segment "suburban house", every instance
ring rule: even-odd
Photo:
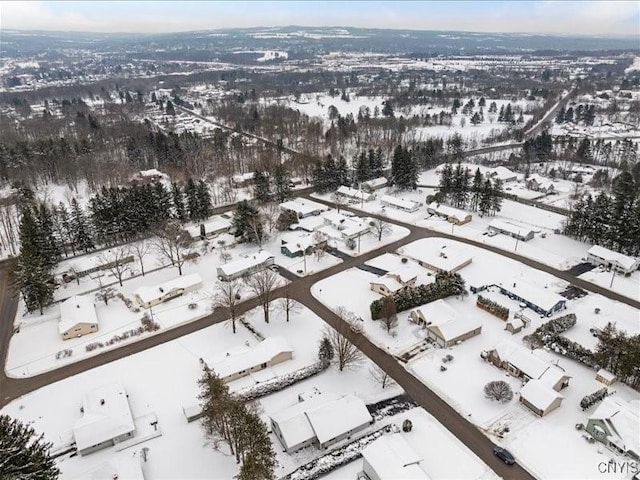
[[[420,465],[423,460],[399,432],[392,434],[384,434],[365,447],[362,451],[364,478],[368,480],[431,480]]]
[[[509,341],[505,341],[497,345],[491,350],[487,352],[482,352],[481,356],[494,365],[504,370],[512,376],[526,380],[539,380],[554,390],[559,391],[568,386],[571,376],[567,375],[563,370],[556,366],[548,363],[535,353]]]
[[[322,227],[318,230],[330,238],[339,239],[354,239],[367,233],[371,230],[371,226],[361,218],[357,217],[346,216],[335,212],[330,212],[323,215],[326,227]]]
[[[296,199],[284,202],[279,205],[281,210],[286,211],[291,211],[295,213],[299,219],[305,218],[311,216],[316,216],[330,208],[319,203],[309,200],[296,198]]]
[[[384,207],[388,206],[394,208],[407,212],[411,213],[412,212],[418,211],[420,207],[420,203],[412,200],[407,200],[395,197],[389,195],[385,195],[380,198],[381,203]]]
[[[599,369],[596,375],[595,379],[600,382],[608,386],[609,386],[616,382],[617,378],[614,374],[604,369]]]
[[[544,316],[549,316],[558,311],[566,307],[566,299],[560,295],[534,285],[525,283],[519,278],[505,284],[495,285],[500,289],[500,293],[520,302],[525,304],[527,307]]]
[[[226,383],[230,382],[249,375],[253,373],[284,362],[293,358],[293,350],[283,337],[269,337],[253,347],[244,349],[239,352],[230,354],[218,361],[208,362],[210,368]]]
[[[325,248],[327,244],[327,238],[323,235],[317,236],[310,234],[300,235],[296,237],[290,237],[281,240],[281,253],[291,258],[297,257],[312,253],[317,248]]]
[[[378,190],[387,186],[388,182],[387,178],[383,177],[372,179],[361,183],[360,187],[363,191],[371,193],[372,192]]]
[[[517,174],[506,167],[502,166],[499,166],[492,169],[487,172],[487,176],[501,181],[504,183],[512,182],[517,180]]]
[[[245,187],[253,184],[254,180],[255,172],[249,172],[249,173],[233,175],[232,179],[232,183],[234,187],[240,188],[241,187]],[[263,174],[268,175],[268,171]]]
[[[516,225],[511,223],[508,223],[494,218],[488,226],[489,232],[501,233],[523,241],[527,241],[534,238],[534,231],[529,227]]]
[[[482,327],[481,323],[474,318],[460,319],[456,311],[444,300],[440,299],[424,305],[410,312],[409,317],[410,321],[425,327],[427,331],[427,338],[433,340],[440,348],[446,348],[457,344],[465,340],[480,334]]]
[[[627,455],[640,462],[640,407],[637,400],[629,402],[615,396],[607,396],[589,418],[585,430],[595,439],[614,451],[623,455]]]
[[[632,273],[640,268],[640,259],[632,257],[616,252],[610,250],[600,246],[594,245],[588,250],[587,261],[593,265],[597,266],[601,265],[607,268],[610,268],[618,272],[628,275]]]
[[[308,446],[315,445],[320,448],[325,448],[344,439],[349,438],[354,434],[372,424],[373,420],[364,402],[353,395],[340,396],[330,393],[316,394],[310,399],[301,401],[275,414],[270,416],[271,429],[287,453],[291,453]]]
[[[529,380],[522,388],[520,392],[520,402],[536,414],[542,417],[546,415],[560,406],[564,396],[541,380]]]
[[[143,170],[134,175],[132,180],[137,182],[141,184],[154,184],[159,182],[164,178],[168,179],[168,176],[156,169],[151,169],[147,170]]]
[[[528,177],[526,181],[526,185],[528,189],[545,193],[549,194],[554,192],[555,190],[554,186],[551,180],[536,174],[533,174]]]
[[[220,280],[229,281],[239,278],[245,275],[249,275],[267,268],[274,263],[274,256],[268,252],[262,250],[252,255],[217,267],[217,275]]]
[[[98,388],[86,394],[83,399],[81,408],[82,418],[75,422],[73,429],[73,435],[78,452],[83,456],[101,449],[109,447],[133,437],[135,433],[135,427],[127,395],[122,385],[118,383],[113,383]]]
[[[469,254],[454,248],[448,247],[444,247],[438,252],[428,252],[418,246],[409,245],[404,247],[400,250],[404,256],[414,259],[419,265],[435,272],[452,273],[457,272],[472,262],[472,258]]]
[[[359,202],[370,201],[374,199],[376,195],[369,193],[346,186],[343,185],[338,188],[335,195],[341,196],[348,199],[349,203],[355,203]]]
[[[67,264],[67,266],[62,273],[70,273],[79,278],[101,271],[106,271],[118,264],[126,264],[134,262],[135,259],[133,255],[122,258],[119,261],[105,262],[97,255],[92,255],[90,256],[84,256],[75,258]]]
[[[397,292],[411,288],[415,286],[417,278],[417,273],[413,268],[409,267],[400,269],[394,272],[390,272],[369,283],[371,290],[383,296],[389,296]]]
[[[141,456],[123,456],[116,459],[112,459],[103,463],[91,470],[83,472],[84,473],[69,480],[115,480],[120,479],[125,480],[144,480],[144,474],[142,468],[142,460]]]
[[[201,238],[210,238],[219,234],[229,232],[232,226],[232,221],[221,217],[216,217],[198,225],[189,227],[185,229],[192,239]]]
[[[61,318],[58,324],[59,333],[64,341],[65,340],[76,337],[80,337],[86,334],[97,332],[99,328],[97,316],[93,301],[90,296],[83,296],[77,295],[66,300],[60,304],[60,310]]]
[[[289,230],[296,231],[300,231],[313,232],[325,225],[325,219],[321,216],[311,216],[299,219],[298,222],[293,224],[289,226]]]
[[[466,211],[433,202],[427,206],[427,212],[432,215],[435,215],[442,218],[455,225],[462,225],[468,223],[472,220],[472,215]]]
[[[134,291],[134,296],[138,304],[144,308],[151,308],[155,306],[194,290],[202,286],[202,280],[199,274],[191,274],[189,275],[183,275],[161,284],[154,287],[142,286]]]

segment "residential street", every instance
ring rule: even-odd
[[[364,337],[350,331],[335,314],[311,295],[310,288],[316,282],[363,263],[386,252],[391,252],[402,246],[419,239],[429,237],[443,237],[478,247],[507,257],[548,273],[579,287],[640,309],[640,302],[574,277],[570,273],[558,270],[521,256],[514,252],[509,252],[471,240],[395,221],[349,207],[340,207],[345,210],[385,220],[406,228],[411,232],[407,237],[354,258],[348,258],[339,264],[304,278],[298,279],[291,286],[290,295],[310,309],[331,326],[338,327],[375,363],[388,372],[405,391],[498,474],[504,478],[528,479],[533,477],[520,466],[508,466],[492,454],[493,443],[489,439],[426,386],[412,375],[391,355],[377,347]],[[129,344],[33,377],[17,379],[7,377],[4,370],[9,343],[13,330],[13,322],[17,307],[17,298],[11,295],[7,273],[8,263],[4,262],[0,271],[0,313],[2,320],[0,324],[0,356],[3,367],[0,377],[0,407],[21,396],[44,386],[113,361],[132,355],[226,320],[228,315],[222,310],[217,310],[212,314],[193,322],[170,329]],[[257,299],[251,299],[242,303],[241,308],[242,313],[260,305]],[[284,286],[275,291],[275,298],[284,295]],[[282,271],[283,276],[291,279],[291,272]],[[313,200],[329,205],[333,203],[313,198]]]

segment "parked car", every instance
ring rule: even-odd
[[[515,459],[511,453],[507,450],[501,447],[497,446],[493,448],[494,455],[495,455],[502,460],[505,464],[510,465],[516,464],[515,463]]]

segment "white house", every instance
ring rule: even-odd
[[[99,328],[97,316],[93,300],[88,296],[78,296],[80,295],[69,298],[60,304],[61,319],[58,324],[58,330],[63,340],[69,339],[98,331]]]
[[[566,298],[545,288],[541,288],[536,285],[525,282],[518,278],[514,278],[509,281],[497,285],[501,293],[511,298],[527,305],[527,307],[544,316],[548,316],[566,307]]]
[[[495,219],[489,224],[488,228],[490,232],[500,233],[505,234],[523,241],[527,241],[534,238],[534,231],[529,227],[514,224]]]
[[[462,225],[472,221],[472,215],[466,211],[433,202],[427,206],[427,213],[446,219],[450,223],[457,225]]]
[[[605,398],[595,411],[589,417],[585,430],[595,439],[604,444],[609,448],[621,454],[625,454],[638,461],[640,460],[640,406],[638,400],[628,402],[616,396],[610,396]]]
[[[443,248],[436,252],[430,251],[426,251],[418,245],[411,245],[411,244],[402,248],[402,254],[407,257],[414,259],[419,265],[430,270],[437,272],[453,273],[457,272],[472,262],[472,257],[465,251],[449,247]]]
[[[217,267],[217,276],[224,281],[229,281],[263,270],[274,263],[275,256],[266,251],[262,250],[247,257]]]
[[[532,174],[526,181],[526,185],[528,189],[545,193],[553,193],[555,190],[554,186],[551,180],[536,174]]]
[[[336,195],[344,197],[348,199],[352,202],[360,202],[373,200],[376,196],[374,194],[365,192],[361,190],[354,189],[350,187],[342,185],[336,191]]]
[[[529,380],[522,388],[520,394],[520,402],[532,411],[541,417],[546,415],[560,406],[564,397],[559,393],[541,380]]]
[[[360,188],[365,191],[370,192],[380,189],[387,186],[388,182],[387,178],[383,177],[373,179],[369,180],[362,183]]]
[[[217,361],[207,362],[209,365],[224,382],[227,383],[288,360],[292,359],[293,355],[293,350],[284,338],[279,336],[267,338],[255,346],[237,353],[233,353]]]
[[[294,212],[297,216],[300,219],[315,215],[318,215],[323,212],[328,210],[328,207],[322,204],[309,200],[296,198],[296,199],[284,202],[279,205],[281,210],[290,211]]]
[[[330,393],[316,395],[309,399],[297,403],[275,414],[270,416],[272,430],[286,452],[290,453],[310,445],[315,445],[321,448],[325,448],[335,443],[347,438],[370,425],[373,420],[363,401],[352,395],[339,396]]]
[[[594,245],[588,250],[587,261],[592,264],[597,266],[601,265],[607,268],[611,268],[623,274],[630,274],[639,269],[640,267],[640,259],[622,254],[597,245]]]
[[[420,325],[424,325],[427,330],[427,337],[433,340],[439,347],[444,348],[454,345],[481,333],[482,325],[479,320],[472,318],[461,319],[455,310],[445,301],[440,299],[422,306],[410,312],[409,317],[410,320]]]
[[[364,220],[358,217],[346,216],[342,214],[334,212],[330,212],[323,215],[325,223],[325,227],[318,229],[320,231],[330,238],[339,239],[345,239],[356,238],[369,232],[371,228]]]
[[[253,184],[254,180],[255,174],[254,172],[247,172],[249,173],[233,175],[232,182],[235,187],[244,187]],[[269,175],[266,171],[264,175]]]
[[[135,431],[135,427],[127,395],[122,384],[112,383],[95,389],[87,393],[83,398],[81,410],[83,414],[82,418],[75,422],[73,429],[73,434],[76,446],[80,455],[85,455],[116,444],[133,437]]]
[[[368,480],[429,480],[430,478],[419,464],[424,460],[410,445],[400,433],[383,435],[368,445],[362,450],[363,464],[363,472]]]
[[[382,206],[388,206],[407,212],[413,212],[417,211],[420,207],[420,203],[412,200],[407,200],[399,198],[394,197],[389,195],[385,195],[380,198]]]
[[[134,291],[134,296],[138,304],[144,308],[151,308],[155,306],[194,290],[202,286],[202,279],[199,274],[191,274],[189,275],[183,275],[161,284],[154,287],[142,286]]]
[[[229,220],[221,217],[215,217],[207,221],[197,225],[189,227],[185,229],[192,238],[204,237],[209,238],[216,235],[227,232],[231,229],[233,223]]]
[[[517,174],[506,167],[502,166],[499,166],[492,169],[488,172],[490,176],[496,179],[500,180],[505,183],[517,180]]]

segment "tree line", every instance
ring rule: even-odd
[[[468,167],[463,167],[461,163],[456,164],[455,169],[451,163],[445,163],[440,174],[439,191],[430,199],[437,202],[449,204],[457,208],[478,211],[483,215],[494,215],[501,210],[503,198],[503,189],[501,180],[497,178],[485,177],[478,167],[472,177]]]
[[[635,182],[631,172],[624,171],[613,180],[612,195],[602,192],[593,198],[591,194],[586,194],[575,202],[564,229],[566,235],[595,244],[629,255],[636,256],[640,254],[640,204],[639,185]]]

